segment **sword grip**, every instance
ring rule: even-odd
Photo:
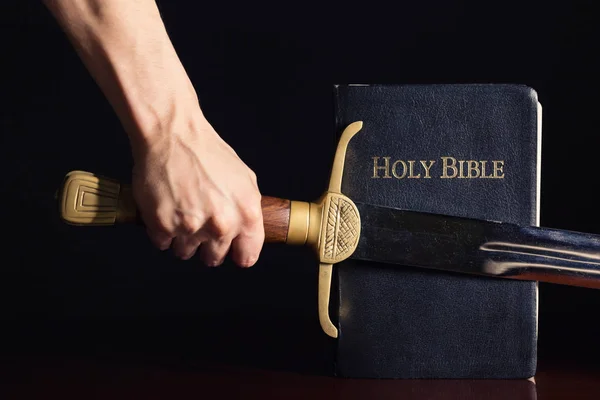
[[[265,243],[286,243],[288,234],[290,220],[291,202],[290,200],[267,196],[263,196],[261,201],[263,216],[263,221],[265,232]]]
[[[60,193],[60,214],[63,221],[71,225],[82,226],[104,226],[125,223],[141,223],[131,186],[127,184],[122,184],[115,180],[83,171],[71,171],[66,175]],[[303,235],[301,225],[299,230],[297,225],[289,226],[292,214],[292,204],[294,209],[293,220],[300,221],[308,217],[303,215],[303,209],[308,210],[304,202],[295,202],[290,200],[267,196],[261,199],[266,243],[293,243],[294,236]]]

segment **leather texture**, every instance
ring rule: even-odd
[[[334,90],[337,135],[351,122],[363,120],[363,128],[349,143],[341,191],[355,201],[414,210],[532,225],[537,225],[538,177],[538,99],[534,90],[522,85],[458,84],[450,85],[337,85]],[[337,264],[333,288],[339,337],[337,341],[336,375],[343,377],[372,378],[505,379],[529,378],[535,374],[537,338],[537,283],[476,277],[412,268],[390,268],[382,264],[349,260]],[[503,161],[502,170],[497,170],[498,179],[441,179],[443,162],[441,157],[453,157],[459,160],[485,160],[488,169],[496,159]],[[384,166],[384,157],[389,157],[389,168],[397,160],[415,160],[413,175],[421,174],[421,178],[402,177],[402,163],[396,163],[396,178],[391,171],[388,178],[383,178],[385,171],[378,169],[379,178],[374,178],[374,157],[379,157],[378,165]],[[430,170],[430,178],[426,179],[419,160],[436,160]]]

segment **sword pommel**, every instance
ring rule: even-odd
[[[120,184],[116,181],[108,178],[101,177],[85,171],[71,171],[66,176],[59,196],[61,216],[65,222],[74,225],[93,225],[97,226],[110,225],[117,223],[134,222],[137,218],[137,213],[130,186]]]

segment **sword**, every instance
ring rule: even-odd
[[[347,126],[340,138],[335,154],[328,189],[314,202],[299,201],[266,196],[262,197],[262,205],[265,233],[265,243],[279,243],[311,247],[319,260],[318,297],[318,311],[321,328],[328,335],[336,339],[338,332],[329,315],[329,305],[332,271],[333,265],[348,259],[353,259],[380,263],[507,279],[535,281],[600,289],[600,235],[493,221],[413,211],[356,202],[340,192],[347,145],[362,128],[363,122],[357,121]],[[114,180],[85,171],[71,171],[66,176],[60,191],[60,213],[64,223],[80,226],[95,226],[137,222],[139,218],[130,185],[122,184]]]

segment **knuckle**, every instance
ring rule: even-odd
[[[233,229],[233,220],[228,214],[224,213],[220,213],[213,216],[212,221],[212,231],[217,239],[223,239],[229,236]]]
[[[262,220],[262,197],[259,191],[252,189],[239,198],[237,202],[238,211],[243,222],[252,224],[258,222]]]
[[[163,216],[159,215],[154,218],[152,225],[152,230],[159,235],[171,237],[175,234],[173,225],[169,219]]]
[[[259,201],[258,203],[253,200],[252,205],[246,206],[241,209],[242,218],[247,225],[254,225],[261,221],[263,216],[262,213],[262,209]]]
[[[180,226],[183,232],[187,234],[191,235],[195,233],[200,230],[201,226],[201,224],[198,218],[185,214],[187,215],[183,215],[181,219]]]
[[[171,244],[172,240],[173,239],[163,234],[152,232],[148,232],[148,235],[150,239],[154,246],[161,250],[166,250]]]
[[[205,254],[203,258],[203,262],[208,266],[212,267],[216,267],[222,265],[224,261],[226,254],[220,254],[222,253],[212,251]]]
[[[196,248],[187,248],[177,255],[178,257],[179,258],[183,260],[188,260],[194,256],[197,250]]]
[[[249,171],[250,179],[256,186],[257,183],[257,179],[258,181],[256,173],[253,171],[251,170]]]
[[[178,236],[175,240],[175,244],[174,249],[177,257],[183,260],[186,260],[190,258],[196,253],[197,247],[191,238],[187,236]]]
[[[223,263],[228,251],[230,242],[226,241],[218,241],[213,239],[204,243],[201,249],[201,257],[206,266],[215,267],[220,265]]]

